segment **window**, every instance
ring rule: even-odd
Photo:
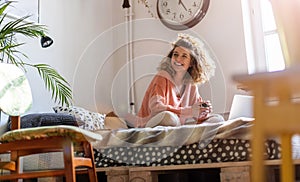
[[[281,47],[274,16],[271,4],[269,0],[256,0],[250,1],[246,0],[242,0],[243,19],[244,23],[245,37],[247,57],[248,67],[248,72],[251,73],[263,71],[274,71],[281,70],[285,68],[285,63]]]
[[[35,22],[38,22],[38,11],[39,1],[37,0],[25,0],[27,1],[21,0],[14,0],[12,4],[6,9],[6,13],[8,13],[8,16],[15,19],[18,18],[25,16],[30,16],[27,20]],[[6,2],[12,0],[0,0],[0,3]]]

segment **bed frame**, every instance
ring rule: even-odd
[[[251,161],[244,161],[242,162],[230,162],[216,163],[196,164],[176,165],[166,166],[144,167],[113,167],[97,168],[96,171],[99,172],[104,172],[107,177],[107,182],[158,182],[158,176],[161,174],[169,174],[178,172],[179,170],[182,171],[208,169],[216,168],[220,169],[220,181],[223,182],[238,182],[236,181],[250,182],[250,173]],[[274,182],[276,181],[278,174],[278,170],[282,160],[266,160],[265,163],[267,175],[267,181]],[[294,160],[294,164],[299,166],[300,160]]]

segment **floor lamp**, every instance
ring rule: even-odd
[[[126,27],[125,34],[126,32],[127,50],[127,55],[128,73],[128,77],[129,95],[129,108],[128,112],[132,114],[135,114],[135,96],[133,83],[134,77],[133,55],[132,36],[132,19],[133,13],[130,5],[129,0],[124,0],[123,5],[122,4],[123,9],[126,9],[125,14],[126,23]]]

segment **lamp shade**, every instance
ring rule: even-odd
[[[53,41],[50,37],[46,36],[42,36],[41,41],[41,46],[44,48],[51,46],[53,43]]]
[[[18,67],[12,64],[2,63],[0,63],[0,110],[1,110],[5,113],[12,116],[16,116],[20,115],[24,113],[30,109],[32,104],[32,98],[31,89],[28,81],[24,74],[24,72]]]

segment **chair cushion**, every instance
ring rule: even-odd
[[[0,137],[0,142],[5,143],[14,141],[19,140],[29,140],[45,138],[58,136],[69,137],[74,141],[86,141],[86,140],[90,142],[102,140],[102,135],[98,134],[73,126],[60,125],[58,126],[46,126],[33,128],[29,128],[14,130],[7,132]]]

